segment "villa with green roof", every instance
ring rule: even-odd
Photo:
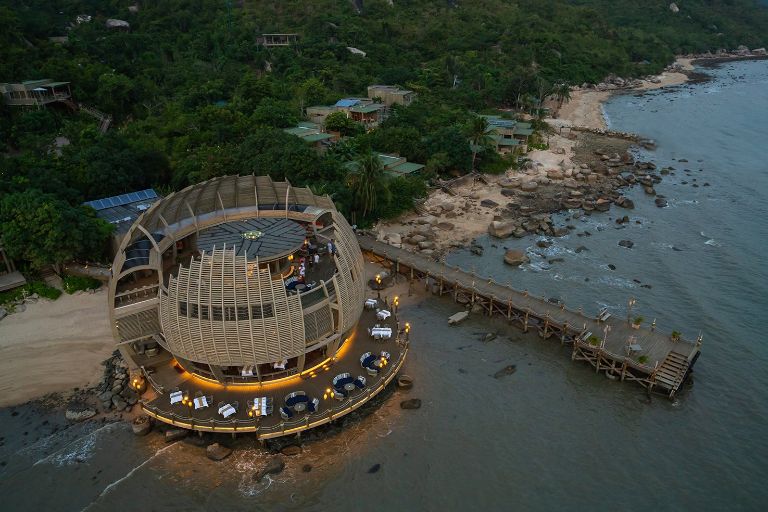
[[[282,131],[298,137],[318,150],[323,151],[334,141],[335,137],[333,134],[324,132],[319,124],[309,121],[299,122],[295,127],[285,129]]]
[[[534,132],[531,124],[511,119],[507,119],[497,115],[480,115],[487,120],[489,127],[489,135],[493,141],[495,149],[498,153],[503,155],[515,152],[526,152],[528,137]]]
[[[391,177],[407,176],[415,174],[422,170],[425,166],[424,165],[412,162],[408,162],[406,158],[395,155],[380,153],[376,153],[384,168],[385,174]],[[358,162],[353,161],[346,164],[347,168],[351,170],[355,169],[358,164]]]

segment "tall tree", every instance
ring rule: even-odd
[[[476,171],[476,160],[478,152],[481,151],[488,146],[491,142],[489,127],[487,119],[481,116],[475,116],[469,123],[467,130],[467,135],[470,139],[472,154],[472,171]]]
[[[373,212],[382,204],[388,203],[391,197],[387,178],[384,171],[383,163],[374,152],[368,152],[357,161],[347,177],[347,183],[353,195],[353,207],[364,217]]]
[[[97,217],[92,209],[80,206],[74,207],[50,194],[43,193],[36,189],[28,189],[24,191],[6,195],[0,202],[0,231],[3,235],[4,247],[12,258],[28,261],[35,268],[40,268],[48,264],[59,264],[79,257],[87,259],[100,259],[103,255],[113,226]]]

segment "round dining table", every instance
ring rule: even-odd
[[[295,411],[300,412],[304,411],[306,407],[306,403],[302,402],[300,402],[295,404],[294,409]]]

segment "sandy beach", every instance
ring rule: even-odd
[[[589,89],[580,89],[572,91],[570,101],[563,104],[559,110],[555,124],[563,126],[574,126],[595,129],[603,129],[607,128],[602,108],[602,104],[613,94],[630,91],[642,91],[682,84],[689,79],[685,73],[673,71],[665,71],[652,80],[643,80],[641,86],[624,89],[601,90]],[[681,71],[693,71],[692,59],[686,58],[678,58],[674,63]]]
[[[0,407],[17,404],[54,392],[69,392],[75,387],[83,387],[96,382],[102,374],[101,362],[110,356],[115,348],[108,322],[106,288],[91,294],[70,295],[64,294],[55,301],[42,301],[27,305],[25,311],[11,314],[0,322]]]

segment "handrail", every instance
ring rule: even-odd
[[[400,252],[402,257],[395,260],[413,267],[421,263],[427,263],[431,265],[443,265],[447,271],[454,272],[454,276],[449,276],[449,272],[442,272],[438,275],[429,275],[434,279],[438,277],[444,281],[456,284],[468,289],[477,290],[488,285],[495,285],[530,299],[548,304],[550,304],[544,296],[538,297],[525,290],[520,290],[509,284],[497,283],[493,278],[480,275],[472,274],[457,265],[450,265],[444,262],[437,263],[417,255],[392,247],[392,249]],[[365,250],[391,260],[384,250],[383,254],[375,249],[373,242],[381,243],[367,235],[358,237],[364,242],[369,241],[368,247],[361,245]],[[561,310],[589,321],[598,321],[596,317],[586,315],[583,311],[572,309],[564,305],[560,305]],[[526,311],[529,307],[523,307],[510,296],[500,302],[510,303],[515,309]],[[677,341],[696,346],[696,341],[681,338]],[[496,300],[500,300],[490,290],[486,290],[488,296]],[[660,330],[657,325],[656,330]]]
[[[382,373],[377,383],[349,396],[335,407],[331,407],[321,412],[309,415],[289,421],[283,421],[271,426],[260,425],[253,419],[238,419],[196,418],[174,412],[167,412],[151,404],[145,399],[140,400],[142,407],[153,414],[166,418],[172,421],[196,426],[232,428],[230,427],[245,427],[266,434],[286,431],[327,420],[331,421],[363,403],[360,399],[364,397],[370,398],[375,394],[381,391],[399,369],[402,364],[394,364]],[[407,352],[407,342],[398,362],[403,361]],[[145,371],[145,376],[149,377]]]

